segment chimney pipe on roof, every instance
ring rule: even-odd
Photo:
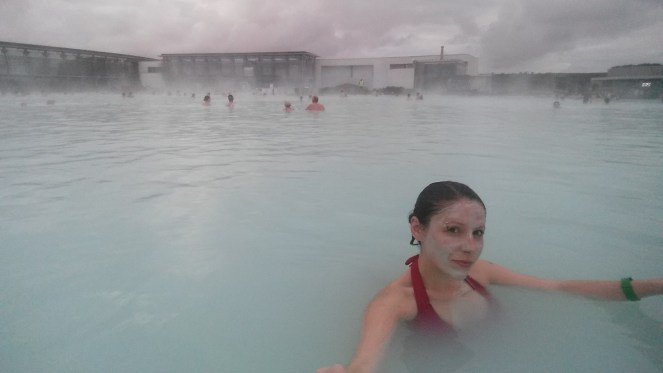
[[[441,46],[440,55],[440,60],[443,60],[444,58],[444,46]]]

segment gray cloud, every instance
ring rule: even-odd
[[[524,67],[555,56],[565,56],[576,65],[587,65],[583,69],[592,68],[586,62],[593,59],[597,52],[605,56],[610,50],[616,61],[625,60],[627,56],[638,58],[644,56],[633,54],[650,35],[663,35],[663,8],[660,2],[632,0],[559,0],[554,2],[537,0],[535,1],[510,1],[504,4],[497,20],[489,26],[481,40],[481,49],[489,65],[496,69],[511,69],[515,66]],[[640,61],[642,62],[662,62],[662,48],[650,39],[648,44],[657,52],[645,56],[659,61]],[[606,61],[597,68],[606,68],[615,62]],[[599,44],[602,48],[596,49]]]
[[[472,0],[460,2],[442,2],[437,0],[383,1],[246,0],[242,1],[214,0],[146,0],[139,2],[132,0],[0,0],[0,40],[106,51],[156,57],[162,53],[195,52],[226,52],[304,50],[326,57],[356,57],[437,54],[442,44],[448,53],[470,53],[479,57],[481,71],[604,71],[611,66],[624,63],[663,62],[663,53],[658,35],[663,34],[663,3],[659,0],[546,0]]]

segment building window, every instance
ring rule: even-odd
[[[390,69],[404,69],[413,68],[413,64],[409,63],[411,64],[390,64]]]
[[[160,66],[156,66],[154,67],[148,67],[147,73],[159,73],[161,72],[161,68]]]

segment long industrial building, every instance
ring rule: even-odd
[[[454,84],[465,77],[478,75],[478,61],[476,57],[466,54],[445,55],[443,46],[439,55],[413,56],[374,58],[333,59],[318,59],[316,66],[316,76],[317,88],[321,89],[350,84],[360,84],[369,90],[382,89],[389,87],[401,87],[405,89],[434,90],[443,91],[448,88],[455,87]]]
[[[269,88],[287,91],[297,91],[314,87],[314,72],[317,55],[307,52],[256,52],[254,53],[199,53],[177,54],[161,54],[162,60],[155,62],[146,62],[141,70],[144,75],[142,79],[145,85],[157,88],[167,88],[208,90],[213,89],[225,91],[248,90],[258,88]]]
[[[659,98],[663,99],[663,64],[647,64],[615,66],[609,69],[606,76],[591,79],[592,88],[600,95],[605,97],[636,98],[654,99]]]
[[[129,55],[87,50],[38,45],[7,42],[0,41],[0,92],[22,92],[32,90],[46,90],[59,91],[97,89],[124,90],[138,89],[140,85],[139,63],[145,61],[151,61],[155,59]]]

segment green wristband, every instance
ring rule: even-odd
[[[632,279],[631,277],[626,277],[628,278],[622,278],[621,281],[621,288],[625,297],[630,301],[639,301],[640,299],[636,294],[633,288],[631,283]]]

